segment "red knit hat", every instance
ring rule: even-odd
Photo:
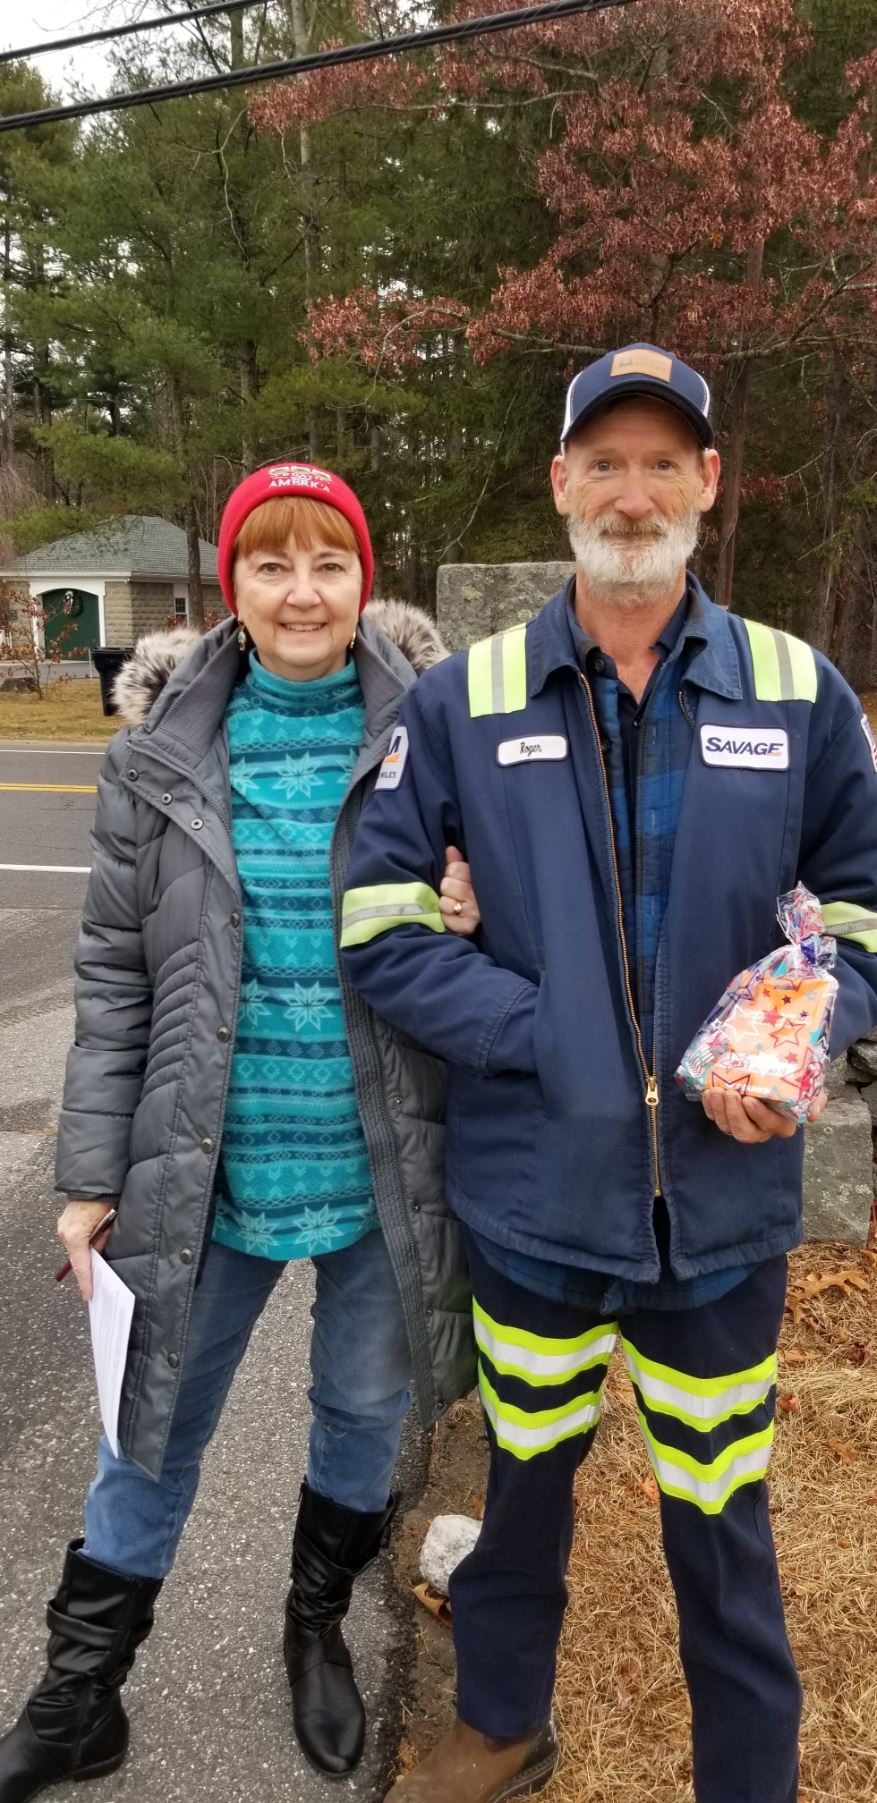
[[[323,502],[335,508],[347,519],[356,537],[363,575],[360,611],[366,606],[371,592],[374,570],[374,559],[368,527],[362,507],[353,491],[341,478],[319,467],[295,462],[282,462],[256,471],[245,479],[233,490],[226,503],[220,525],[218,552],[218,576],[224,598],[233,613],[237,612],[233,584],[233,567],[236,542],[246,519],[257,507],[270,500],[297,496]]]

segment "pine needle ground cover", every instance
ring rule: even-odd
[[[773,1517],[791,1640],[806,1690],[800,1803],[874,1803],[877,1788],[877,1251],[807,1246],[792,1257],[788,1310],[781,1344],[777,1440],[771,1471]],[[571,1601],[559,1664],[557,1715],[565,1755],[556,1779],[543,1795],[549,1803],[690,1803],[689,1711],[677,1654],[675,1608],[661,1553],[657,1490],[641,1444],[631,1387],[617,1358],[609,1377],[606,1410],[593,1452],[578,1477],[576,1540],[570,1574]]]
[[[776,1448],[771,1469],[773,1515],[791,1638],[806,1690],[800,1803],[874,1803],[877,1796],[877,1237],[866,1251],[810,1244],[793,1255],[781,1348]],[[557,1777],[541,1795],[547,1803],[692,1803],[687,1695],[678,1658],[675,1608],[662,1557],[657,1491],[640,1437],[630,1383],[616,1354],[607,1384],[605,1412],[592,1453],[578,1476],[576,1538],[569,1576],[570,1606],[559,1661],[556,1708],[564,1753]],[[430,1520],[438,1512],[482,1513],[487,1450],[477,1405],[469,1399],[454,1406],[437,1432],[429,1486],[396,1540],[397,1572],[405,1589],[418,1580],[418,1552]],[[452,1634],[422,1608],[412,1605],[416,1651],[398,1768],[411,1769],[450,1723],[455,1703]]]

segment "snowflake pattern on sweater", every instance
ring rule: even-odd
[[[354,664],[333,676],[305,683],[279,678],[264,670],[253,654],[247,676],[234,692],[227,711],[233,841],[243,896],[244,928],[242,988],[219,1168],[214,1238],[248,1254],[284,1260],[317,1256],[347,1246],[377,1225],[368,1158],[357,1107],[336,963],[329,864],[331,836],[364,733],[364,707]]]

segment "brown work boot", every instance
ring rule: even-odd
[[[415,1770],[399,1780],[388,1794],[385,1803],[506,1803],[510,1799],[535,1795],[548,1784],[558,1761],[558,1748],[553,1722],[549,1721],[533,1738],[511,1742],[491,1739],[457,1720]]]

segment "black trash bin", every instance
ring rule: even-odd
[[[109,716],[117,712],[113,700],[113,689],[116,677],[133,654],[134,647],[103,647],[92,651],[92,661],[99,676],[103,714]]]

